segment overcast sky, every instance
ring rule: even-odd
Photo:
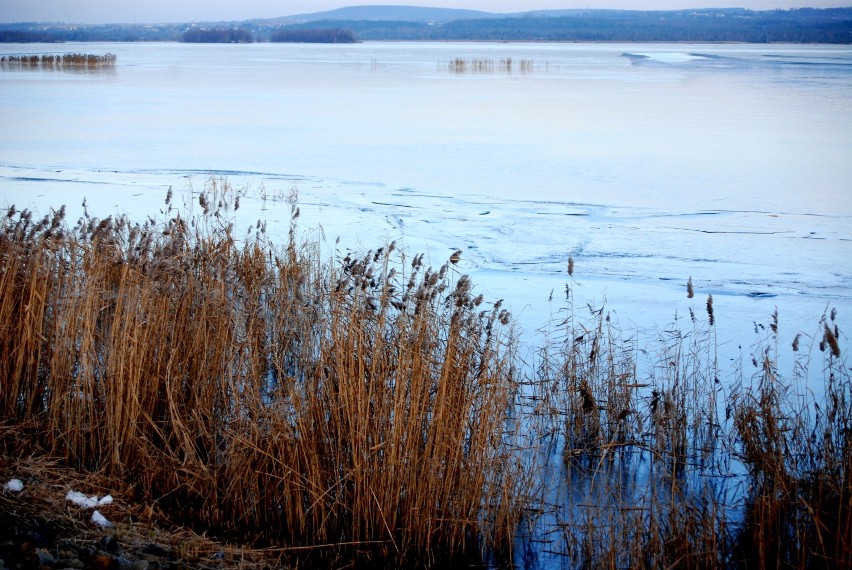
[[[327,10],[346,6],[376,4],[394,4],[473,9],[494,12],[512,12],[542,9],[585,8],[672,9],[714,7],[743,7],[757,10],[798,7],[836,7],[852,5],[852,0],[417,0],[398,2],[390,0],[117,0],[0,0],[0,22],[46,21],[82,23],[181,22],[197,21],[242,20],[256,18],[267,18]]]

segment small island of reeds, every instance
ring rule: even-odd
[[[501,72],[510,74],[516,72],[524,74],[531,73],[537,69],[532,60],[528,59],[515,60],[511,57],[503,58],[496,60],[492,58],[468,58],[456,57],[449,61],[447,65],[448,70],[456,74],[477,73],[490,73]]]
[[[848,568],[852,563],[852,385],[845,339],[835,310],[816,317],[814,334],[784,342],[777,312],[756,328],[743,361],[729,372],[718,365],[715,329],[718,319],[711,296],[700,297],[687,279],[684,294],[697,300],[688,317],[663,328],[656,339],[624,331],[604,307],[574,307],[577,262],[568,259],[564,303],[541,348],[522,347],[502,302],[475,295],[455,253],[438,269],[389,242],[369,251],[322,254],[319,242],[299,238],[297,197],[292,195],[290,235],[278,246],[260,221],[239,238],[229,218],[250,197],[234,190],[224,181],[213,180],[192,198],[196,214],[174,210],[170,191],[160,217],[141,224],[124,217],[84,216],[69,228],[62,208],[42,218],[10,206],[0,221],[0,476],[11,481],[26,458],[39,458],[86,475],[89,493],[111,492],[121,504],[148,506],[107,511],[118,537],[138,532],[139,519],[236,544],[273,566],[326,567],[350,563],[386,567],[437,567],[454,564],[506,565],[547,555],[569,567],[692,568]],[[27,496],[1,494],[0,523],[21,534],[51,513],[25,516]],[[776,365],[780,351],[793,353],[794,368],[786,375]],[[54,471],[32,470],[25,484],[35,484]],[[62,514],[84,526],[89,518]]]
[[[114,68],[117,60],[116,55],[108,53],[103,55],[76,53],[65,53],[67,54],[4,55],[0,56],[0,69],[35,69],[58,70],[98,70]]]

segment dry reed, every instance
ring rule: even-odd
[[[701,322],[692,307],[687,327],[676,320],[645,348],[634,334],[626,337],[604,308],[575,307],[571,286],[566,288],[565,305],[540,354],[535,380],[528,389],[526,426],[538,451],[527,460],[542,474],[537,506],[527,510],[524,537],[545,553],[572,567],[688,568],[849,567],[852,530],[852,379],[840,356],[839,327],[824,316],[813,344],[820,343],[826,372],[825,395],[820,401],[807,397],[811,351],[799,352],[791,380],[783,381],[774,364],[780,323],[776,310],[767,327],[754,327],[770,333],[753,347],[755,374],[747,379],[741,369],[723,383],[716,353],[717,342],[712,297],[706,298],[707,321]],[[554,473],[550,457],[561,452],[566,465]],[[695,297],[690,278],[687,296]]]
[[[821,351],[828,349],[823,361],[825,383],[823,394],[809,402],[804,398],[805,388],[798,383],[807,380],[813,346],[799,347],[800,334],[796,336],[796,371],[791,382],[782,381],[776,366],[778,332],[777,317],[773,317],[770,336],[758,342],[752,363],[755,369],[751,384],[732,396],[732,404],[737,440],[737,455],[748,470],[749,482],[743,523],[736,538],[735,553],[738,560],[747,567],[852,568],[852,382],[848,368],[841,359],[837,336],[832,328],[836,313],[832,311],[830,319],[824,315],[821,324],[823,338],[814,334],[812,345],[819,341]]]
[[[65,227],[62,210],[38,222],[27,212],[4,216],[0,230],[0,383],[0,418],[17,436],[1,441],[7,453],[42,453],[73,467],[124,481],[137,502],[157,504],[175,522],[288,555],[341,556],[396,564],[510,550],[525,479],[511,457],[509,412],[517,392],[505,311],[480,309],[466,277],[452,283],[447,265],[436,271],[423,267],[421,256],[408,263],[392,246],[328,265],[320,262],[315,245],[297,243],[295,225],[289,242],[281,252],[256,237],[239,244],[212,212],[212,205],[234,201],[227,184],[200,192],[199,203],[208,214],[190,221],[178,215],[162,223],[132,224],[125,218],[83,218],[72,230]]]

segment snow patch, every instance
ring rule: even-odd
[[[113,502],[113,498],[111,495],[107,495],[99,499],[96,495],[88,496],[77,491],[69,491],[65,499],[85,509],[90,509],[95,507],[108,505]]]
[[[95,510],[92,515],[91,519],[93,523],[101,527],[101,528],[105,528],[112,527],[114,524],[107,519],[97,510]]]

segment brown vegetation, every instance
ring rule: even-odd
[[[566,289],[566,307],[542,352],[527,427],[542,444],[537,460],[546,474],[548,457],[560,449],[565,459],[565,488],[542,487],[539,505],[555,505],[535,512],[549,532],[529,532],[529,538],[545,544],[544,551],[566,558],[572,567],[689,568],[852,567],[852,379],[841,352],[835,311],[824,317],[809,349],[797,354],[792,378],[782,379],[777,369],[778,315],[773,313],[768,326],[754,325],[759,338],[751,350],[753,373],[749,376],[742,367],[723,377],[716,356],[715,319],[712,296],[706,297],[707,320],[702,322],[691,309],[686,333],[678,322],[661,331],[659,338],[643,347],[636,335],[627,337],[601,308],[574,313],[572,287]],[[819,366],[825,381],[822,394],[808,395],[820,373],[812,374],[811,367]],[[688,295],[695,295],[690,279]]]
[[[281,252],[266,244],[261,234],[239,246],[228,228],[178,216],[158,224],[134,225],[126,219],[83,219],[71,230],[65,229],[62,210],[40,221],[9,211],[0,230],[0,383],[0,417],[9,434],[2,442],[7,454],[45,454],[71,466],[127,482],[136,501],[156,505],[177,522],[257,546],[280,548],[280,553],[311,552],[401,561],[436,561],[445,556],[508,548],[524,481],[510,455],[511,426],[505,419],[516,390],[504,310],[476,306],[466,278],[456,279],[446,266],[437,271],[423,267],[420,255],[409,262],[392,246],[323,266],[314,247],[291,241]],[[207,190],[199,198],[201,205],[216,203]]]

